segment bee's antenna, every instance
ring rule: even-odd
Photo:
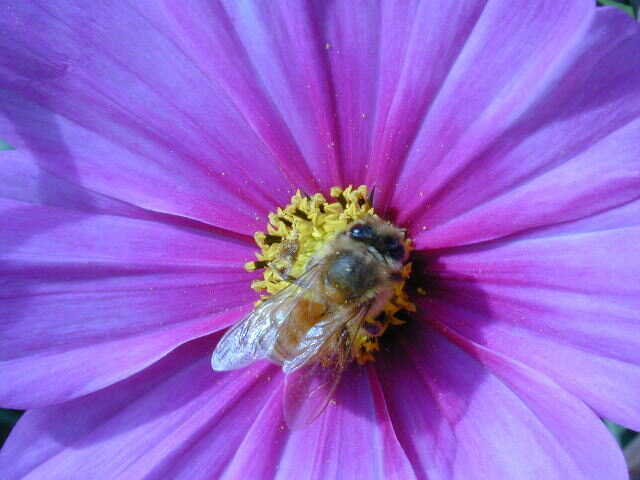
[[[374,206],[373,205],[373,202],[376,189],[376,188],[375,184],[371,189],[368,195],[367,201],[370,207]]]

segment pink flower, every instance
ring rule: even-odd
[[[626,479],[623,458],[598,415],[640,431],[640,81],[640,29],[616,9],[594,9],[591,0],[374,2],[356,6],[352,1],[156,1],[4,0],[0,12],[0,136],[16,148],[0,154],[0,310],[1,406],[30,410],[19,422],[0,456],[2,479],[510,479]],[[331,406],[307,429],[289,431],[282,421],[281,369],[264,361],[227,374],[212,371],[208,360],[222,331],[249,311],[256,297],[242,263],[254,258],[253,232],[264,229],[267,213],[286,203],[296,187],[312,193],[350,184],[377,185],[376,209],[410,232],[417,248],[414,281],[429,288],[413,321],[390,336],[374,364],[349,369]]]

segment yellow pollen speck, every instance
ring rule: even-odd
[[[256,254],[257,260],[245,263],[245,269],[250,272],[263,268],[263,278],[252,282],[252,288],[258,292],[263,294],[259,303],[270,295],[276,294],[291,284],[290,279],[299,277],[305,270],[306,265],[320,247],[344,230],[354,221],[367,215],[375,215],[373,207],[369,204],[367,187],[363,185],[357,188],[350,186],[344,189],[337,187],[330,188],[330,201],[319,193],[309,196],[298,190],[292,197],[289,204],[268,215],[269,221],[265,232],[256,232],[253,237],[261,250]],[[405,283],[411,272],[411,263],[406,263],[401,273],[403,280],[396,285],[393,295],[376,319],[369,318],[364,321],[375,324],[378,334],[374,336],[361,329],[353,341],[352,350],[355,360],[360,364],[375,360],[373,354],[379,350],[379,338],[390,325],[399,325],[405,323],[396,315],[402,311],[414,312],[417,308],[409,299],[404,289]],[[405,240],[405,251],[411,251],[411,240]]]

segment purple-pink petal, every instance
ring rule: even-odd
[[[224,327],[237,320],[256,298],[247,286],[252,276],[243,271],[243,263],[252,257],[253,249],[247,242],[156,219],[142,219],[84,210],[80,200],[56,198],[54,202],[67,207],[31,204],[34,198],[24,200],[0,199],[0,269],[3,280],[0,308],[3,324],[0,334],[2,382],[0,398],[4,407],[26,408],[64,400],[101,388],[145,367],[181,343]],[[17,158],[11,151],[8,160]]]
[[[188,3],[170,0],[165,5],[179,32],[176,38],[213,82],[213,95],[222,95],[231,101],[270,152],[278,169],[292,180],[292,184],[309,192],[345,183],[340,173],[339,148],[334,116],[334,98],[323,57],[324,46],[317,34],[315,20],[307,4],[299,2],[223,2],[215,3],[199,0]]]
[[[580,221],[529,233],[510,240],[444,251],[432,262],[433,274],[439,277],[433,299],[423,302],[426,317],[477,342],[545,373],[563,387],[585,401],[600,414],[635,429],[640,429],[640,344],[638,335],[640,300],[640,258],[637,254],[637,245],[640,240],[640,202],[636,201],[620,208]]]
[[[96,4],[89,9],[81,2],[62,1],[58,2],[17,2],[0,17],[0,55],[9,60],[0,67],[2,113],[0,123],[4,139],[17,148],[27,149],[39,155],[42,168],[101,193],[154,210],[193,218],[221,227],[250,234],[266,221],[266,213],[287,200],[296,185],[285,177],[274,159],[271,145],[267,145],[229,97],[215,85],[191,56],[178,45],[177,35],[155,2],[122,5]]]
[[[477,243],[507,236],[532,229],[584,219],[632,202],[638,202],[640,195],[640,118],[629,123],[590,146],[587,150],[561,163],[547,171],[534,173],[517,188],[512,188],[442,224],[429,228],[414,227],[416,244],[420,247],[432,249]],[[487,162],[487,169],[495,167],[497,177],[499,165]]]
[[[374,371],[367,371],[361,368],[354,368],[346,373],[333,400],[329,404],[325,413],[309,427],[292,431],[287,446],[282,453],[280,479],[297,478],[312,480],[320,480],[328,478],[343,479],[358,478],[410,480],[416,478],[417,473],[395,435],[386,408],[384,397]],[[308,445],[314,445],[312,455],[309,455]]]
[[[469,41],[477,23],[486,8],[486,1],[458,2],[454,5],[446,1],[432,2],[383,2],[383,16],[381,20],[380,59],[376,109],[374,116],[372,156],[364,176],[366,184],[378,186],[378,206],[385,212],[395,189],[399,187],[398,178],[419,131],[426,125],[425,119],[457,59]],[[431,155],[426,151],[421,151],[419,178],[426,178],[426,166]],[[440,142],[432,144],[430,148],[440,148]]]
[[[325,416],[307,429],[292,431],[286,428],[282,414],[281,388],[283,377],[277,366],[262,362],[241,371],[214,374],[210,371],[209,354],[216,340],[209,336],[182,346],[143,372],[101,391],[64,404],[30,411],[21,420],[0,456],[6,479],[105,478],[125,474],[130,478],[173,479],[297,478],[304,479],[351,478],[362,475],[372,479],[413,479],[412,468],[385,422],[370,422],[375,414],[380,421],[385,417],[380,392],[372,396],[366,371],[350,372]]]
[[[250,425],[279,381],[269,382],[268,375],[276,375],[277,367],[266,364],[255,365],[243,371],[212,375],[209,363],[209,353],[214,339],[207,337],[182,347],[141,373],[111,387],[62,405],[29,411],[20,422],[1,455],[4,479],[53,479],[111,478],[123,475],[133,478],[187,478],[192,479],[219,478]]]
[[[621,453],[597,417],[579,401],[543,375],[474,344],[451,336],[467,350],[467,354],[430,328],[413,325],[410,341],[400,341],[374,368],[350,370],[324,415],[306,429],[289,431],[282,416],[282,375],[277,366],[262,362],[241,371],[211,374],[208,357],[216,338],[208,336],[182,346],[147,369],[122,382],[62,405],[32,410],[21,420],[0,457],[7,479],[66,478],[102,478],[125,473],[132,478],[220,479],[249,478],[350,479],[364,477],[372,479],[467,479],[481,471],[488,478],[539,479],[624,479],[625,471]],[[488,363],[498,376],[482,367]]]
[[[559,11],[549,17],[537,18],[542,9],[526,9],[512,16],[528,22],[523,26],[509,19],[509,7],[489,33],[478,27],[472,34],[424,121],[424,126],[408,154],[392,205],[400,222],[412,226],[414,233],[426,228],[418,242],[426,249],[476,242],[540,225],[545,218],[547,223],[571,220],[595,212],[590,204],[593,200],[579,189],[586,178],[596,185],[604,169],[620,175],[610,187],[621,192],[604,192],[600,186],[591,193],[602,196],[614,194],[607,202],[618,205],[632,198],[638,176],[633,162],[638,158],[639,128],[636,120],[640,114],[640,83],[623,80],[640,76],[640,58],[637,54],[640,31],[631,19],[613,10],[599,10],[592,16],[586,6],[576,1],[578,9],[573,15]],[[502,33],[493,35],[495,29],[509,33],[508,48],[499,48]],[[553,2],[552,9],[567,9],[574,2]],[[627,180],[619,177],[626,170]],[[573,190],[577,201],[571,202]]]

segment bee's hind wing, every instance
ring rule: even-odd
[[[364,305],[350,314],[348,318],[342,322],[333,320],[334,329],[329,328],[330,320],[321,322],[310,330],[302,341],[299,355],[285,362],[282,369],[286,372],[284,396],[284,415],[288,426],[293,429],[305,427],[311,423],[321,414],[327,406],[339,383],[343,372],[350,362],[352,344],[361,327],[368,312],[368,305]],[[323,365],[321,359],[325,354],[332,355],[329,365]],[[349,322],[354,322],[356,326],[352,334],[344,325]]]

